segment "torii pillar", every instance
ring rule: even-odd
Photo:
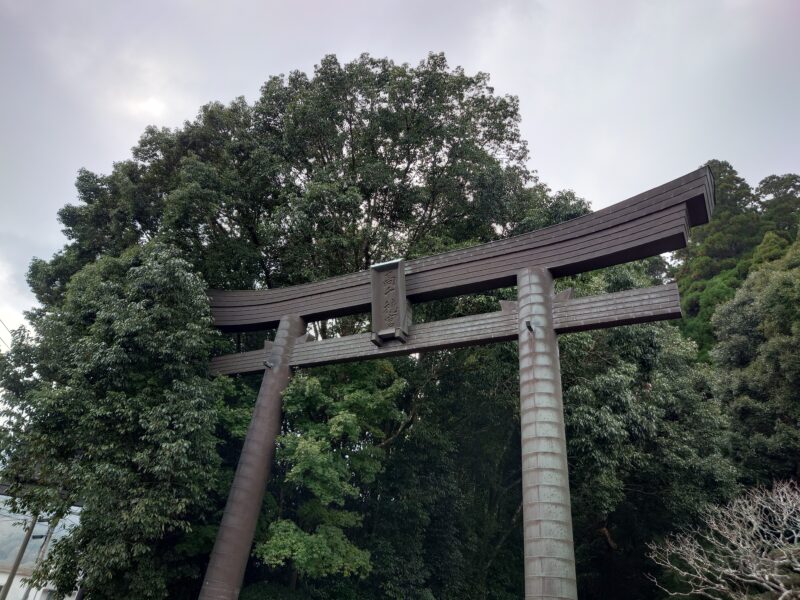
[[[617,204],[551,227],[483,245],[412,260],[383,263],[367,271],[277,290],[212,291],[212,312],[215,325],[231,332],[279,326],[276,341],[265,349],[213,358],[212,369],[219,374],[266,372],[199,600],[235,600],[238,596],[280,428],[281,396],[293,367],[305,367],[410,354],[423,351],[518,340],[519,351],[525,599],[530,600],[577,600],[577,595],[565,431],[557,334],[681,317],[677,286],[670,284],[575,299],[553,294],[553,279],[640,259],[685,247],[690,227],[708,222],[714,205],[712,173],[705,167]],[[489,290],[517,284],[518,302],[501,303],[502,311],[413,325],[410,303]],[[358,313],[372,308],[372,332],[310,342],[301,335],[307,322]]]
[[[280,432],[282,419],[282,395],[290,380],[290,363],[292,351],[296,342],[305,338],[306,325],[302,318],[289,314],[281,319],[274,342],[265,344],[264,374],[223,515],[222,522],[211,555],[200,596],[200,600],[234,600],[238,598],[272,466],[275,450],[275,441]]]
[[[517,273],[519,351],[520,403],[525,599],[562,599],[577,600],[576,575],[573,540],[567,455],[558,343],[553,320],[553,278],[546,268],[525,268]]]

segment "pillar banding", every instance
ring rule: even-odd
[[[521,269],[517,275],[519,323],[520,410],[521,430],[524,546],[525,600],[577,600],[576,579],[565,432],[558,343],[553,324],[553,279],[547,268],[531,268]]]

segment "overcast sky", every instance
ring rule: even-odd
[[[168,0],[127,2],[0,0],[0,318],[11,328],[22,324],[22,312],[34,303],[23,279],[31,256],[48,257],[65,243],[55,216],[59,206],[75,201],[74,180],[79,167],[108,174],[114,161],[125,159],[146,125],[175,126],[194,117],[199,106],[211,100],[228,101],[242,94],[252,103],[267,76],[297,69],[310,71],[323,55],[334,52],[344,62],[364,52],[415,65],[431,51],[445,51],[451,64],[490,73],[496,92],[519,96],[524,137],[530,142],[531,165],[552,188],[572,188],[598,209],[683,174],[711,158],[728,159],[752,185],[771,173],[800,172],[800,2],[796,0],[544,1],[525,0],[269,1]],[[0,339],[10,339],[0,324]]]

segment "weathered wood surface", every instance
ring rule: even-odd
[[[708,222],[713,208],[713,181],[709,169],[703,167],[673,181],[596,212],[550,227],[507,239],[405,262],[406,289],[409,300],[416,302],[514,285],[517,270],[533,265],[547,268],[557,277],[627,262],[682,248],[687,244],[688,228]],[[318,282],[270,290],[209,291],[215,326],[231,331],[273,327],[285,314],[297,314],[309,321],[369,311],[371,299],[370,272],[365,271]]]
[[[238,600],[242,583],[273,462],[276,438],[280,434],[282,419],[282,395],[291,378],[290,358],[294,348],[304,344],[306,324],[300,317],[293,315],[283,318],[276,333],[275,341],[267,346],[270,368],[264,374],[227,500],[222,519],[211,554],[198,600]]]
[[[369,333],[304,343],[294,347],[290,363],[294,367],[307,367],[358,360],[403,355],[418,352],[514,340],[518,334],[517,308],[515,302],[506,302],[504,310],[496,312],[420,324],[411,326],[407,343],[394,342],[378,348],[371,341]],[[677,286],[673,283],[666,285],[573,299],[555,297],[553,315],[556,332],[561,333],[676,318],[681,316]],[[211,369],[214,374],[250,373],[263,371],[268,351],[257,350],[212,358]]]
[[[680,298],[676,283],[671,283],[666,285],[628,290],[620,292],[560,301],[556,299],[554,303],[554,318],[556,333],[564,333],[639,323],[681,318]]]
[[[211,370],[212,374],[217,375],[241,373],[251,373],[264,371],[268,358],[272,351],[272,342],[265,342],[265,348],[257,350],[224,355],[212,358],[211,363]]]
[[[519,318],[518,339],[520,405],[523,552],[525,581],[525,600],[578,600],[566,440],[558,342],[554,324],[553,279],[551,273],[543,268],[529,267],[519,271],[517,289]]]
[[[381,347],[386,341],[396,340],[405,341],[412,321],[410,304],[407,299],[405,284],[405,262],[402,258],[394,261],[372,266],[371,271],[371,289],[372,293],[371,308],[372,342]]]

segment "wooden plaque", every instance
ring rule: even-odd
[[[372,326],[372,340],[375,345],[382,346],[387,342],[395,340],[405,343],[407,339],[411,318],[410,307],[406,297],[405,274],[405,262],[402,258],[392,261],[378,264],[371,266],[371,282],[372,300],[371,304]]]

